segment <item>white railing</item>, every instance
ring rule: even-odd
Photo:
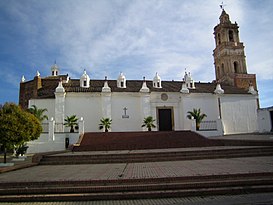
[[[42,128],[42,133],[48,133],[49,131],[49,123],[43,123],[41,124]]]
[[[68,132],[70,131],[70,127],[64,127],[64,124],[62,123],[54,123],[54,132],[57,133],[61,133]],[[42,128],[42,133],[48,133],[49,131],[49,123],[43,123],[41,124]],[[74,128],[74,132],[76,133],[80,131],[79,130]]]
[[[60,133],[64,132],[64,127],[63,123],[55,123],[54,130],[54,132],[59,133]]]
[[[203,131],[208,131],[217,130],[217,121],[215,120],[210,120],[206,121],[202,121],[200,124],[200,129],[198,130]]]

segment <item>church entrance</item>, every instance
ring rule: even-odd
[[[158,119],[159,131],[169,131],[173,130],[173,109],[171,108],[158,108]]]

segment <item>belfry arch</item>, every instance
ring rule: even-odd
[[[233,65],[234,69],[234,73],[239,73],[240,72],[239,67],[239,63],[236,61],[234,61]]]

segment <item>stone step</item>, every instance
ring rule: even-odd
[[[225,158],[247,157],[256,156],[273,156],[273,151],[272,147],[254,147],[252,148],[246,148],[220,149],[206,150],[184,151],[153,152],[118,154],[94,154],[86,155],[88,154],[81,155],[77,154],[73,155],[56,156],[49,155],[45,155],[41,158],[40,163],[42,165],[50,165],[73,164],[89,164],[112,163],[121,163],[142,162],[165,161],[172,161],[204,159]]]
[[[116,185],[99,185],[101,186],[91,184],[86,186],[80,185],[71,184],[66,186],[54,186],[34,187],[36,186],[28,187],[22,187],[18,188],[10,187],[12,188],[7,187],[0,189],[1,194],[5,195],[28,194],[54,194],[77,193],[91,193],[114,192],[124,192],[141,191],[145,190],[149,191],[162,190],[170,190],[202,188],[208,188],[229,187],[242,186],[242,185],[246,186],[267,185],[273,185],[273,178],[265,178],[263,179],[240,179],[218,180],[213,180],[194,182],[178,182],[162,183],[160,182],[152,184],[130,184],[124,185],[120,184]]]
[[[210,139],[206,138],[195,132],[189,131],[156,131],[152,132],[123,132],[93,133],[85,133],[81,139],[81,143],[71,148],[75,151],[99,151],[122,150],[129,150],[152,149],[163,149],[174,148],[197,147],[226,146],[273,146],[273,141],[243,140],[217,139]]]
[[[205,196],[209,195],[234,194],[268,192],[272,192],[273,188],[273,178],[262,178],[264,179],[259,178],[245,179],[234,179],[216,180],[210,181],[211,179],[203,181],[189,182],[191,181],[186,182],[147,184],[146,183],[140,184],[122,185],[84,186],[79,187],[75,186],[55,187],[18,187],[16,188],[2,187],[1,190],[0,202],[45,201],[71,201],[98,200],[131,199],[135,199],[173,197]]]
[[[163,149],[168,148],[191,147],[216,146],[221,146],[224,144],[220,141],[210,140],[202,136],[195,132],[187,131],[167,131],[165,132],[158,131],[154,132],[119,132],[97,133],[85,133],[81,140],[79,146],[74,146],[73,149],[75,151],[101,151],[108,150],[106,151],[115,150],[128,150],[151,149]]]
[[[260,186],[259,185],[255,186],[247,187],[242,186],[236,187],[223,187],[215,188],[193,189],[171,190],[147,191],[121,192],[114,192],[92,193],[79,193],[57,194],[41,194],[23,195],[19,194],[15,195],[4,195],[0,196],[0,202],[27,202],[40,201],[38,202],[45,201],[79,201],[102,200],[109,200],[140,199],[162,198],[175,197],[190,197],[197,196],[220,195],[230,195],[252,193],[259,193],[272,192],[273,185],[264,185]]]
[[[108,184],[115,185],[134,185],[151,184],[166,183],[164,184],[171,183],[187,183],[191,182],[192,183],[196,182],[198,183],[202,182],[221,181],[226,181],[243,180],[247,181],[256,180],[265,180],[263,179],[269,180],[273,179],[273,172],[257,172],[253,173],[242,173],[232,174],[210,175],[203,175],[172,177],[145,178],[126,178],[112,179],[90,180],[86,180],[64,181],[66,180],[58,181],[31,181],[9,182],[0,182],[0,189],[13,188],[20,189],[18,188],[35,187],[63,187],[74,186],[72,187],[81,186],[79,187],[86,186],[103,186]]]

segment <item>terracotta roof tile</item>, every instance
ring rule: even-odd
[[[84,88],[80,87],[80,79],[70,79],[68,83],[63,83],[64,89],[65,87],[66,92],[101,92],[102,88],[104,85],[104,80],[90,80],[90,88]],[[60,78],[54,77],[48,77],[42,79],[42,88],[38,92],[38,98],[54,98],[54,93],[57,86]],[[112,92],[139,92],[142,86],[143,80],[126,80],[126,88],[118,88],[116,80],[108,80],[108,84]],[[182,85],[182,81],[162,81],[162,88],[153,88],[152,81],[146,81],[147,85],[151,92],[180,92]],[[190,89],[190,93],[213,93],[217,84],[211,83],[201,83],[195,82],[195,89]],[[224,88],[225,94],[248,94],[247,90],[238,88],[233,86],[221,85],[223,90]]]

